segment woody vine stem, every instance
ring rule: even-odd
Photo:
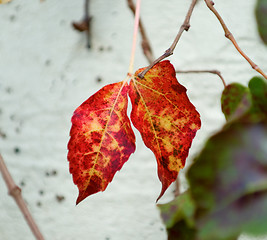
[[[246,55],[239,46],[236,41],[233,35],[229,30],[225,23],[220,15],[214,7],[215,3],[213,1],[209,0],[205,0],[205,2],[209,9],[212,11],[219,21],[225,33],[225,37],[229,39],[233,44],[239,53],[246,59],[253,69],[260,73],[265,79],[267,79],[267,75]]]
[[[8,188],[9,193],[14,199],[21,211],[24,217],[37,240],[44,240],[44,238],[41,233],[30,212],[23,198],[22,197],[21,190],[15,183],[7,168],[1,155],[0,153],[0,171],[2,174],[4,181],[5,181]]]
[[[152,48],[150,44],[150,42],[146,34],[145,28],[143,23],[141,19],[141,17],[139,17],[139,28],[142,39],[141,45],[142,45],[143,52],[149,63],[149,64],[153,65],[154,59]],[[188,74],[203,73],[209,73],[217,75],[221,80],[224,86],[225,87],[226,87],[226,83],[220,71],[216,70],[176,70],[176,73]],[[133,13],[135,16],[135,10],[136,10],[133,0],[127,0],[129,8]],[[194,5],[191,4],[189,11],[191,10],[191,9]],[[180,36],[181,32],[180,34],[177,34]],[[184,26],[180,27],[183,28],[183,27]]]
[[[197,2],[197,0],[192,0],[191,4],[188,11],[184,21],[176,37],[171,46],[167,49],[163,55],[162,55],[154,61],[142,72],[139,75],[140,78],[143,78],[148,71],[156,64],[162,60],[168,57],[173,54],[173,52],[181,36],[184,31],[188,31],[190,27],[190,19],[195,6]],[[225,37],[229,39],[233,44],[239,53],[246,59],[253,69],[260,73],[265,79],[267,79],[267,75],[260,69],[258,65],[253,62],[242,50],[237,43],[233,35],[228,28],[220,15],[214,6],[215,4],[213,1],[209,0],[204,0],[207,6],[214,14],[219,21],[225,33]],[[226,86],[225,82],[220,73],[215,71],[198,71],[199,72],[208,72],[216,74],[220,77],[223,82],[224,86]],[[190,71],[185,72],[189,74]],[[196,72],[196,71],[192,71],[193,73]]]
[[[133,68],[138,27],[140,23],[140,30],[142,38],[142,45],[144,53],[148,60],[151,64],[139,75],[141,78],[157,63],[173,54],[174,50],[182,35],[184,31],[188,31],[190,27],[190,20],[195,6],[198,0],[192,0],[184,21],[180,28],[178,33],[175,39],[169,48],[160,57],[153,61],[154,57],[141,20],[139,20],[141,0],[137,0],[137,4],[135,9],[132,0],[127,0],[130,8],[135,14],[135,24],[134,29],[132,50],[131,55],[128,73],[129,78],[133,72]],[[30,227],[37,240],[42,240],[44,239],[42,235],[30,213],[25,202],[22,197],[21,193],[21,189],[16,185],[7,168],[0,153],[0,169],[9,191],[9,193],[14,199],[19,207]],[[228,28],[225,23],[221,16],[215,8],[214,6],[214,2],[210,0],[204,0],[207,6],[214,14],[219,21],[225,33],[225,37],[229,39],[240,54],[244,57],[254,70],[258,72],[267,80],[267,75],[244,53],[237,43],[233,35]],[[203,70],[201,71],[176,71],[179,73],[194,73],[209,72],[218,75],[222,80],[225,86],[226,84],[219,71],[215,70]],[[90,18],[88,14],[84,14],[86,15],[85,19],[86,19],[88,26],[88,45],[90,45],[90,35],[89,28]],[[86,6],[85,4],[86,13],[88,13],[89,4],[89,0],[86,0]]]
[[[188,31],[190,27],[190,19],[194,8],[197,2],[197,0],[192,0],[191,4],[188,11],[184,21],[180,28],[178,33],[172,44],[165,52],[165,53],[158,58],[154,61],[145,69],[139,75],[140,78],[143,78],[146,73],[156,64],[166,58],[173,54],[173,52],[181,36],[184,31]]]

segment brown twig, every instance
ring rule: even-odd
[[[141,43],[144,55],[145,55],[147,59],[150,64],[153,62],[154,58],[151,46],[150,45],[148,38],[146,34],[144,26],[140,17],[139,22],[139,28],[141,35],[142,39],[142,43]],[[136,8],[132,0],[127,0],[128,4],[129,7],[133,14],[135,14]]]
[[[91,17],[89,15],[89,0],[85,0],[85,20],[87,24],[88,28],[86,32],[87,38],[87,47],[90,48],[91,48],[91,26],[90,28]]]
[[[186,71],[180,70],[176,70],[176,73],[190,74],[193,73],[191,74],[198,73],[209,73],[218,75],[222,81],[222,82],[225,88],[227,86],[225,81],[220,71],[216,70],[190,70]]]
[[[239,53],[246,59],[253,69],[260,73],[265,79],[267,79],[267,75],[249,58],[241,49],[237,43],[234,37],[230,31],[229,30],[225,23],[220,15],[214,7],[214,2],[210,0],[204,0],[209,9],[212,11],[219,21],[225,33],[225,37],[229,39],[233,44]]]
[[[4,180],[7,186],[9,193],[14,199],[19,207],[25,218],[29,226],[37,240],[44,240],[44,238],[41,233],[31,214],[28,209],[26,204],[22,197],[21,190],[15,183],[7,168],[1,155],[0,153],[0,170],[2,174]]]
[[[167,49],[164,54],[154,61],[138,75],[141,78],[143,78],[146,73],[156,64],[162,60],[173,54],[173,52],[181,36],[184,31],[188,31],[190,27],[190,19],[194,8],[197,2],[197,0],[192,0],[191,4],[188,11],[184,21],[180,28],[178,33],[170,48]]]
[[[75,29],[80,32],[86,32],[87,40],[87,47],[90,48],[91,48],[91,29],[90,25],[92,17],[90,17],[89,12],[89,0],[85,0],[84,11],[84,17],[82,21],[78,22],[73,22],[72,24]]]

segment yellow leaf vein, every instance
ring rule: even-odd
[[[174,124],[174,123],[170,121],[170,124],[177,130],[181,133],[183,133],[178,127],[178,126]],[[154,114],[150,116],[161,119],[165,119],[163,117],[156,115],[154,115]]]
[[[102,146],[105,136],[107,133],[107,129],[116,105],[118,101],[119,97],[121,94],[123,88],[126,82],[123,82],[123,83],[117,95],[115,100],[111,106],[109,115],[102,135],[101,140],[99,144],[99,151],[96,152],[97,154],[93,165],[91,169],[95,169],[95,166],[97,163],[98,158],[99,154],[102,154],[101,151]],[[90,183],[91,177],[94,175],[90,175],[88,181],[87,179],[87,184],[85,184],[85,190],[86,190]]]
[[[134,81],[143,87],[154,92],[155,93],[162,96],[171,104],[176,108],[174,110],[178,108],[177,105],[175,105],[167,96],[166,98],[166,94],[164,94],[148,86],[137,81]]]
[[[134,80],[136,79],[132,79],[135,86],[135,88],[139,95],[141,100],[142,100],[144,106],[147,114],[149,118],[150,123],[152,127],[153,131],[156,141],[157,145],[160,155],[161,158],[162,156],[162,154],[160,146],[158,139],[157,133],[154,126],[153,122],[152,117],[143,97],[136,84],[136,83],[140,83]],[[143,85],[142,83],[141,85]],[[160,92],[159,94],[161,94]]]

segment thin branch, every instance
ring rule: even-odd
[[[173,52],[181,36],[184,31],[188,31],[190,27],[190,19],[194,8],[197,2],[197,0],[192,0],[191,4],[188,11],[184,21],[180,28],[180,29],[174,41],[170,47],[170,48],[167,49],[164,54],[154,61],[138,75],[141,78],[143,78],[146,73],[156,64],[162,60],[173,54]]]
[[[37,240],[44,240],[44,238],[41,233],[38,227],[30,213],[25,202],[22,197],[21,190],[15,183],[7,168],[1,155],[0,153],[0,170],[2,174],[4,180],[7,186],[9,193],[14,199],[19,207],[25,218],[29,226]]]
[[[146,34],[144,26],[140,17],[139,22],[139,28],[141,35],[142,39],[142,43],[141,43],[144,55],[145,55],[150,65],[153,62],[154,58],[151,46],[150,45],[148,38]],[[129,7],[133,14],[135,15],[136,8],[132,0],[127,0],[128,4]]]
[[[85,0],[84,11],[84,17],[82,21],[78,22],[73,22],[72,24],[75,29],[80,32],[86,32],[87,40],[87,47],[90,48],[91,48],[91,27],[90,25],[92,17],[89,14],[89,0]]]
[[[212,11],[219,21],[225,33],[225,37],[229,39],[233,44],[239,53],[246,59],[253,69],[260,73],[265,79],[267,79],[267,75],[249,58],[241,49],[237,43],[234,37],[228,28],[220,15],[214,7],[214,2],[210,0],[204,0],[209,9]]]
[[[193,73],[191,74],[198,73],[209,73],[218,75],[222,81],[222,82],[225,88],[227,86],[225,81],[220,71],[216,70],[187,70],[189,71],[176,70],[176,73],[190,74]]]
[[[85,21],[87,24],[88,29],[87,29],[86,33],[87,37],[87,47],[90,48],[91,48],[91,28],[90,26],[91,18],[89,14],[89,0],[85,0]]]

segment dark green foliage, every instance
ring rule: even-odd
[[[248,87],[235,83],[228,85],[223,92],[221,100],[222,110],[225,115],[227,122],[222,129],[208,140],[200,154],[195,159],[187,174],[189,185],[189,190],[170,203],[164,205],[160,205],[161,215],[166,225],[169,236],[169,240],[236,240],[241,233],[247,233],[257,235],[267,233],[267,83],[265,79],[259,77],[255,77],[250,80]]]
[[[267,233],[267,157],[267,123],[266,119],[256,123],[245,117],[237,122],[233,122],[224,129],[209,139],[205,147],[188,172],[188,179],[190,183],[192,196],[197,204],[198,212],[197,227],[199,230],[200,239],[226,239],[237,236],[240,232],[247,232],[256,234]]]
[[[250,111],[251,115],[256,113],[265,115],[267,112],[267,81],[261,77],[255,77],[250,80],[248,87],[246,87],[238,83],[234,83],[227,85],[222,94],[221,101],[221,107],[227,121],[230,121],[239,118]]]
[[[161,212],[161,216],[163,221],[166,226],[168,233],[168,240],[173,240],[178,239],[189,240],[194,239],[196,231],[194,227],[195,223],[194,217],[195,211],[195,207],[194,203],[191,198],[190,192],[185,192],[179,196],[172,201],[166,204],[159,204],[158,206]]]
[[[252,101],[250,92],[248,88],[238,83],[233,83],[229,85],[227,85],[222,94],[221,100],[221,104],[222,112],[224,113],[226,120],[234,119],[241,116],[242,115],[251,107]]]
[[[267,0],[258,0],[257,3],[255,11],[257,23],[258,25],[258,30],[261,37],[265,44],[267,44]]]
[[[191,196],[189,192],[184,192],[184,193],[180,195],[172,201],[166,204],[158,204],[158,208],[160,209],[162,219],[167,228],[170,228],[174,226],[176,222],[185,219],[187,224],[192,227],[194,224],[194,218],[195,206],[191,198]]]
[[[265,115],[267,114],[267,81],[261,77],[255,77],[251,79],[249,83],[249,89],[250,89],[253,100],[254,110]]]

